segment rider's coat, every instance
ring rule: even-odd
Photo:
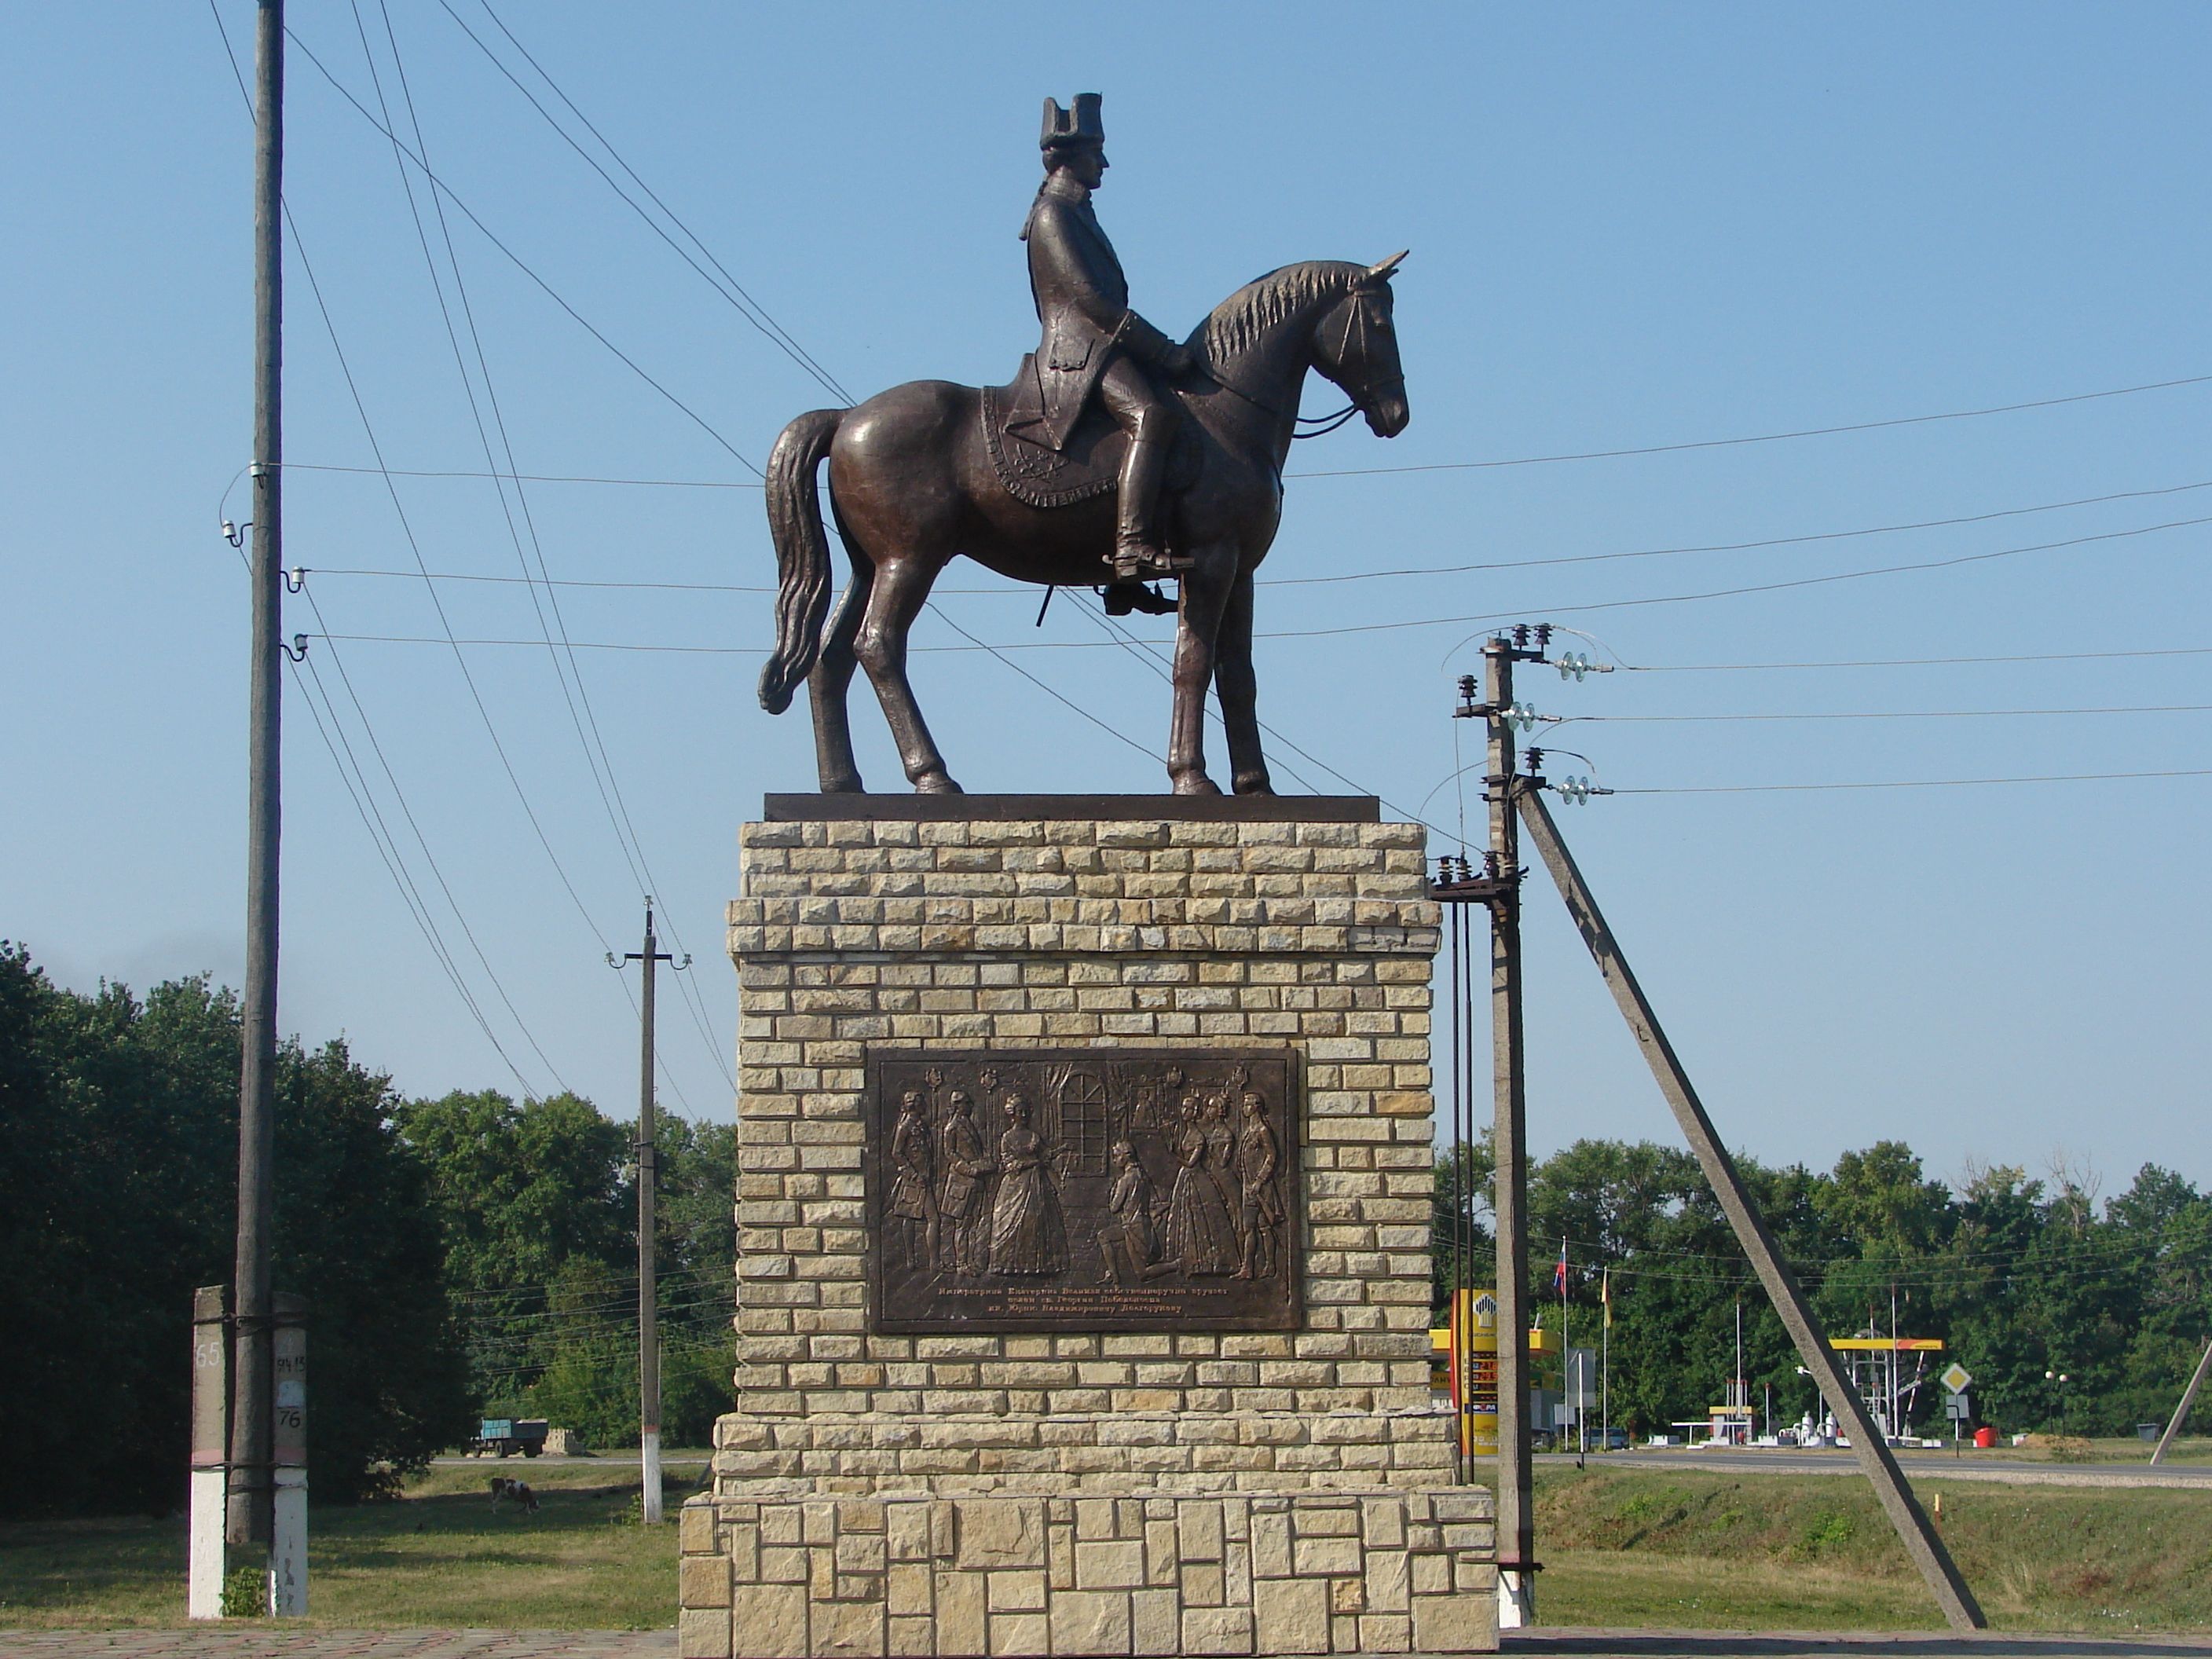
[[[1127,282],[1118,258],[1091,207],[1089,190],[1057,170],[1042,185],[1021,234],[1026,242],[1034,300],[1043,332],[1036,362],[1043,399],[1044,436],[1053,449],[1061,449],[1113,352],[1123,351],[1140,363],[1156,367],[1174,343],[1129,308]]]

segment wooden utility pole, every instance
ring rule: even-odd
[[[1526,650],[1501,635],[1484,647],[1488,763],[1486,782],[1491,848],[1498,888],[1491,902],[1494,1188],[1498,1471],[1498,1600],[1500,1627],[1515,1628],[1533,1622],[1534,1559],[1532,1450],[1528,1409],[1526,1109],[1520,938],[1518,837],[1515,804],[1519,791],[1512,741],[1513,664]]]
[[[659,1524],[663,1517],[660,1452],[660,1376],[657,1328],[655,1200],[657,1185],[657,1143],[654,1091],[655,964],[667,961],[680,970],[690,963],[688,955],[680,964],[657,951],[651,896],[647,899],[642,951],[608,959],[612,966],[633,960],[641,963],[640,1106],[636,1152],[639,1354],[642,1521],[646,1524]]]
[[[1846,1424],[1853,1450],[1900,1540],[1954,1629],[1983,1629],[1984,1616],[1904,1478],[1885,1439],[1838,1363],[1704,1109],[1540,796],[1533,788],[1517,792],[1518,811],[1738,1239],[1821,1393]],[[1506,1536],[1501,1480],[1500,1543],[1502,1566]]]
[[[280,791],[281,507],[282,214],[283,0],[260,0],[257,24],[254,191],[255,392],[252,461],[252,520],[246,957],[243,999],[237,1225],[234,1289],[234,1356],[225,1534],[229,1545],[269,1545],[271,1540],[272,1331],[270,1242],[273,1212],[274,1078],[276,1048]]]

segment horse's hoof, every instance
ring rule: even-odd
[[[1237,774],[1233,781],[1233,793],[1241,795],[1272,796],[1275,793],[1268,774],[1264,769],[1257,772]]]
[[[821,793],[826,794],[856,794],[866,793],[862,780],[857,773],[834,777],[825,777],[821,783]]]
[[[1202,796],[1219,796],[1224,793],[1212,780],[1202,773],[1176,776],[1173,782],[1173,793],[1179,795]]]
[[[913,780],[916,793],[946,794],[961,794],[965,793],[961,787],[941,769],[925,773]]]

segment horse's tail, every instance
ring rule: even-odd
[[[775,646],[762,672],[758,690],[759,702],[770,714],[782,714],[816,662],[830,596],[829,548],[822,515],[816,472],[836,434],[845,410],[821,410],[799,415],[781,431],[770,455],[766,477],[766,507],[779,566]]]

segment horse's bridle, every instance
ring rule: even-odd
[[[1356,390],[1346,388],[1352,400],[1342,410],[1321,417],[1295,416],[1295,423],[1311,429],[1293,432],[1293,440],[1319,437],[1334,432],[1367,408],[1370,398],[1377,391],[1404,384],[1402,374],[1363,380]],[[1354,301],[1345,321],[1344,332],[1337,344],[1336,360],[1340,366],[1349,361],[1354,326],[1358,329],[1361,362],[1365,362],[1369,329],[1367,301],[1374,294],[1375,283],[1364,281],[1351,287],[1344,296]],[[1208,367],[1202,371],[1215,383],[1263,412],[1280,419],[1282,411],[1231,383]]]

